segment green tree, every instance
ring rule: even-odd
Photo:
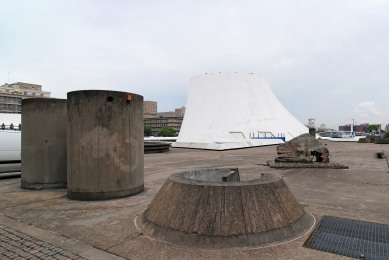
[[[158,132],[158,136],[167,137],[171,137],[175,136],[176,130],[171,127],[165,127],[163,128]]]
[[[369,125],[368,129],[370,133],[371,132],[376,131],[377,132],[378,131],[378,127],[375,125]]]
[[[389,132],[387,132],[382,136],[385,138],[389,138]]]
[[[152,132],[151,129],[151,127],[149,126],[144,126],[144,135],[146,136],[150,136]]]

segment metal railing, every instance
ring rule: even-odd
[[[0,130],[8,130],[21,131],[22,127],[21,124],[17,125],[12,124],[12,123],[9,125],[5,125],[5,123],[1,123],[3,124],[0,124]]]
[[[21,100],[13,101],[15,100],[10,101],[12,100],[0,100],[0,103],[3,104],[12,104],[16,105],[14,104],[18,105],[21,105]]]
[[[272,132],[267,132],[257,131],[257,134],[253,133],[250,133],[250,139],[280,139],[284,141],[285,143],[285,134],[282,133],[278,133],[276,137]]]

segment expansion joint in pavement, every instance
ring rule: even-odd
[[[56,197],[48,199],[36,201],[31,201],[23,204],[19,204],[11,206],[8,206],[0,208],[1,209],[7,209],[21,206],[28,205],[34,203],[43,202],[53,200],[64,197],[66,197],[66,195],[64,196]]]
[[[131,234],[133,235],[128,236],[122,240],[124,241],[119,243],[118,243],[110,247],[105,249],[105,251],[109,251],[110,249],[118,246],[126,242],[126,241],[134,239],[142,235],[145,235],[141,232],[136,232],[136,234]]]

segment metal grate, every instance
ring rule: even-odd
[[[324,216],[321,220],[316,228],[304,244],[305,247],[358,259],[371,260],[389,259],[389,225],[375,223],[363,221],[341,218],[328,216]]]

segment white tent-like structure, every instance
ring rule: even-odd
[[[268,83],[262,76],[244,73],[214,73],[197,76],[190,79],[186,111],[180,133],[173,147],[206,149],[215,150],[222,150],[279,144],[284,142],[281,136],[287,141],[304,133],[308,133],[308,128],[296,119],[279,101],[270,88]]]

